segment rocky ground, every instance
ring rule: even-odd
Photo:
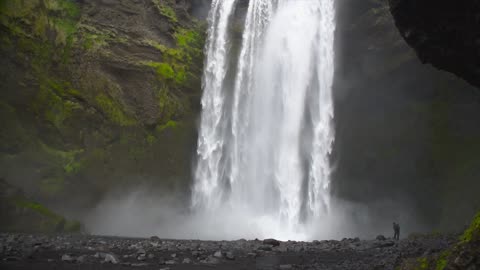
[[[376,240],[346,239],[339,241],[328,241],[298,242],[294,241],[282,242],[273,239],[259,240],[213,241],[183,240],[164,240],[154,236],[148,239],[111,237],[82,235],[38,235],[2,233],[0,237],[0,269],[145,269],[286,269],[395,269],[405,259],[441,252],[453,244],[454,238],[442,236],[422,236],[396,241],[379,236]]]

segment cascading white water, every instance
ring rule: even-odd
[[[236,63],[232,66],[229,38],[229,29],[236,4],[236,0],[217,0],[212,2],[205,69],[201,119],[192,202],[196,211],[211,212],[224,208],[234,215],[245,215],[241,219],[250,229],[253,222],[259,230],[258,237],[273,236],[281,238],[294,238],[305,237],[302,227],[310,220],[328,214],[330,171],[329,156],[334,138],[332,123],[333,115],[332,88],[334,65],[334,0],[250,0],[246,17],[241,50]],[[229,70],[236,72],[233,83],[227,83]]]

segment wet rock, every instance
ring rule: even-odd
[[[470,254],[462,253],[461,255],[455,258],[454,263],[457,266],[461,268],[465,268],[466,269],[468,265],[470,265],[474,259],[474,257],[469,255]]]
[[[152,241],[156,241],[156,242],[160,241],[160,238],[157,236],[154,236],[150,237],[151,242]]]
[[[110,253],[106,253],[104,259],[105,257],[104,262],[109,263],[116,264],[120,263],[120,262],[119,258],[115,255]]]
[[[171,254],[172,259],[173,258],[176,258],[178,256],[176,255],[178,254],[175,253]]]
[[[79,263],[84,263],[86,261],[87,255],[82,255],[78,257],[77,256],[76,262]]]
[[[187,258],[186,258],[181,262],[184,264],[190,264],[191,263],[191,259]]]
[[[146,259],[146,255],[144,254],[140,254],[137,258],[138,261],[145,261]]]
[[[266,245],[270,245],[274,247],[278,246],[280,245],[280,241],[279,241],[275,239],[265,239],[264,241],[263,239],[263,244]]]
[[[19,261],[20,259],[19,257],[11,256],[7,257],[6,257],[2,260],[5,261],[10,262]]]
[[[147,263],[133,263],[129,265],[132,267],[144,267],[150,265]]]
[[[262,245],[257,248],[258,250],[267,251],[272,251],[272,246],[270,245]]]
[[[147,257],[148,259],[152,259],[156,256],[152,253],[151,253],[150,254],[149,253]]]
[[[221,251],[216,251],[213,255],[214,257],[219,258],[223,258],[223,255]]]
[[[388,241],[383,241],[377,242],[375,243],[375,247],[385,248],[386,247],[390,247],[395,245],[395,242],[390,240]]]
[[[75,261],[75,258],[72,256],[67,254],[63,254],[65,255],[62,255],[61,260],[65,262],[71,262]]]
[[[292,265],[288,264],[284,264],[286,265],[280,265],[279,268],[281,270],[288,270],[293,269]]]
[[[201,261],[201,263],[210,264],[219,264],[220,262],[220,260],[219,259],[212,256],[210,256],[205,259]]]
[[[168,260],[164,262],[166,263],[164,264],[169,265],[174,265],[176,263],[175,260]]]
[[[99,258],[104,259],[106,255],[106,253],[101,252],[97,252],[94,256],[95,258]]]
[[[226,252],[225,257],[229,260],[235,260],[235,256],[234,256],[233,252]]]
[[[386,239],[386,237],[382,235],[378,235],[376,238],[376,240],[383,241],[387,240]]]

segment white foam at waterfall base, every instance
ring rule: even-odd
[[[228,31],[236,1],[213,1],[209,21],[210,25],[205,68],[201,118],[192,201],[192,206],[197,215],[220,221],[215,223],[217,230],[224,224],[233,223],[259,236],[274,236],[281,239],[308,239],[310,223],[325,219],[325,226],[329,214],[330,202],[329,188],[330,172],[329,156],[331,152],[334,136],[332,124],[333,118],[332,86],[334,65],[333,34],[335,29],[333,0],[311,1],[283,0],[250,0],[244,27],[242,47],[236,69],[237,73],[233,84],[226,83],[226,77],[231,59]]]

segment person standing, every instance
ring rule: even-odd
[[[397,240],[399,240],[400,230],[400,225],[398,223],[394,222],[393,223],[394,235],[394,239]]]

